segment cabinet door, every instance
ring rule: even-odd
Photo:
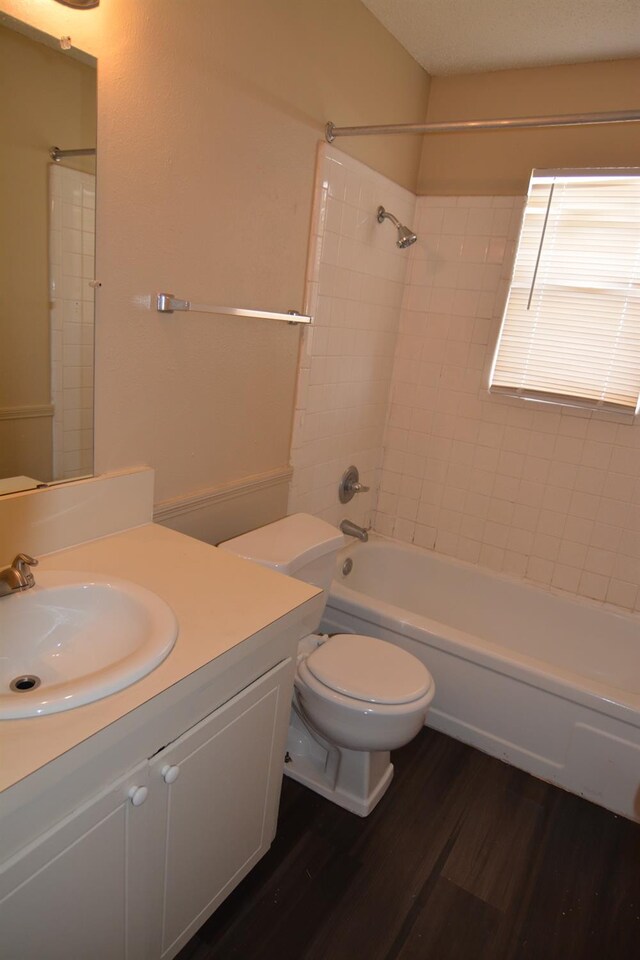
[[[288,659],[267,673],[152,759],[151,784],[160,779],[165,795],[164,891],[161,907],[161,942],[157,953],[164,958],[172,958],[270,846],[275,833],[292,684],[293,664]]]
[[[143,903],[146,879],[133,865],[141,860],[137,845],[144,842],[144,829],[138,830],[137,823],[145,819],[145,805],[134,806],[128,791],[133,787],[145,787],[149,764],[143,763],[104,792],[81,807],[2,866],[0,875],[0,954],[4,960],[113,960],[148,956],[148,947],[138,939],[146,936],[137,919],[132,927],[128,922],[128,910]],[[145,795],[138,792],[137,801]]]

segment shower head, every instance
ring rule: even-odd
[[[417,240],[416,234],[409,228],[405,225],[402,225],[394,215],[387,211],[383,206],[379,206],[377,213],[377,219],[379,223],[383,223],[384,219],[389,219],[396,227],[398,233],[397,246],[401,249],[407,248]]]

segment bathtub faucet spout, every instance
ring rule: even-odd
[[[368,530],[347,519],[346,519],[341,522],[340,527],[341,532],[345,534],[356,538],[363,542],[368,542]]]

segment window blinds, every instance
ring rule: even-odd
[[[584,406],[637,412],[640,393],[640,169],[603,171],[533,171],[515,263],[514,273],[490,378],[491,392]]]

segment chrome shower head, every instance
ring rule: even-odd
[[[377,219],[379,223],[383,223],[384,219],[389,219],[396,227],[398,233],[397,246],[401,249],[405,249],[414,243],[417,239],[417,235],[409,228],[405,225],[402,225],[394,215],[387,211],[383,206],[379,206],[377,213]]]
[[[401,225],[398,229],[398,233],[397,246],[402,249],[406,248],[413,244],[417,240],[417,236],[411,229],[404,225]]]

